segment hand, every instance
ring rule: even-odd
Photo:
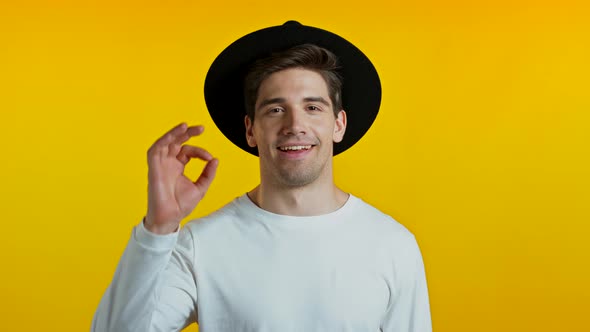
[[[200,135],[204,130],[204,126],[197,126],[187,127],[186,123],[181,123],[172,129],[153,144],[148,151],[148,210],[144,225],[149,231],[158,234],[168,234],[174,232],[178,227],[180,221],[191,213],[204,196],[214,178],[218,164],[218,160],[213,158],[206,150],[195,146],[181,145],[191,137]],[[207,162],[205,167],[198,179],[194,182],[183,174],[185,166],[192,158],[198,158]]]

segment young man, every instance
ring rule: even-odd
[[[202,148],[181,144],[202,132],[203,128],[179,125],[155,142],[148,152],[149,173],[148,212],[143,222],[136,226],[113,280],[102,300],[93,320],[92,331],[177,331],[196,321],[201,331],[380,331],[421,332],[432,331],[427,288],[421,255],[414,236],[395,220],[335,186],[332,171],[332,156],[354,144],[369,127],[377,112],[380,94],[376,72],[365,77],[350,76],[338,66],[336,55],[324,48],[300,42],[307,39],[321,46],[330,32],[289,22],[284,25],[255,32],[233,43],[214,63],[206,81],[206,100],[212,116],[225,135],[247,151],[259,155],[261,181],[258,186],[209,216],[189,222],[179,231],[179,222],[189,214],[203,197],[215,175],[217,160]],[[342,99],[347,95],[339,75],[350,78],[379,89],[379,93],[371,95],[349,90],[354,96],[344,104]],[[183,175],[184,166],[192,157],[208,161],[204,171],[195,183]],[[248,63],[249,71],[243,86],[234,82],[238,76],[241,83],[244,74],[228,61],[227,52],[240,55],[238,62]],[[239,94],[245,101],[245,116],[239,130],[231,105]],[[249,55],[243,53],[267,40],[270,32],[279,41],[271,48],[272,56],[261,56],[268,49],[267,45]],[[366,109],[354,109],[355,103],[366,98],[371,99]],[[354,47],[353,63],[362,65],[363,55]],[[335,39],[337,45],[352,45],[342,39]],[[253,65],[245,58],[259,59]],[[245,136],[236,138],[235,130]],[[349,127],[350,119],[359,119]],[[327,41],[326,46],[339,50]],[[349,133],[353,140],[344,141]],[[346,113],[347,105],[354,108]]]

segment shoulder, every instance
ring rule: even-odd
[[[235,227],[238,222],[244,218],[244,214],[247,213],[247,207],[243,204],[244,198],[241,196],[234,199],[219,209],[205,216],[194,219],[191,220],[184,225],[183,230],[192,233],[194,236],[198,234],[206,233],[208,234],[218,232],[225,232]]]
[[[353,205],[357,227],[359,233],[363,232],[373,240],[376,245],[388,259],[398,260],[403,257],[407,258],[420,256],[420,253],[416,238],[410,230],[400,222],[382,211],[359,198],[351,195],[352,198],[357,201]]]
[[[359,220],[367,226],[370,226],[377,231],[383,232],[389,236],[406,237],[413,237],[413,234],[406,227],[391,216],[387,214],[375,207],[369,204],[357,196],[351,195],[352,204],[353,208],[351,210],[354,214],[360,217]]]
[[[388,261],[393,263],[395,270],[400,271],[413,272],[422,262],[421,252],[415,235],[404,225],[375,207],[357,198],[359,202],[357,205],[359,209],[367,218],[363,218],[366,224],[372,224],[373,232],[377,232],[377,242],[383,256]]]

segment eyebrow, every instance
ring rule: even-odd
[[[262,108],[262,107],[273,104],[277,104],[286,102],[286,98],[277,97],[279,98],[275,98],[267,99],[263,100],[257,108],[258,109]],[[323,104],[326,106],[330,106],[329,102],[324,99],[323,97],[319,96],[316,96],[312,97],[306,97],[302,100],[305,102],[318,102]]]
[[[280,98],[275,98],[267,99],[263,100],[257,108],[258,109],[259,109],[265,106],[272,104],[284,103],[286,100],[287,99],[283,98],[278,97]]]
[[[304,101],[307,102],[318,102],[323,104],[326,106],[330,106],[330,103],[327,101],[322,97],[318,96],[319,97],[308,97],[304,98]]]

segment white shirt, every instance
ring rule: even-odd
[[[189,222],[178,233],[159,235],[148,232],[141,223],[134,228],[132,236],[120,261],[113,280],[103,297],[92,322],[92,331],[178,331],[193,322],[198,322],[200,332],[249,331],[255,332],[287,331],[428,332],[432,331],[428,294],[422,257],[414,236],[401,224],[352,195],[341,209],[320,216],[298,217],[273,214],[258,207],[245,194],[209,216]]]

